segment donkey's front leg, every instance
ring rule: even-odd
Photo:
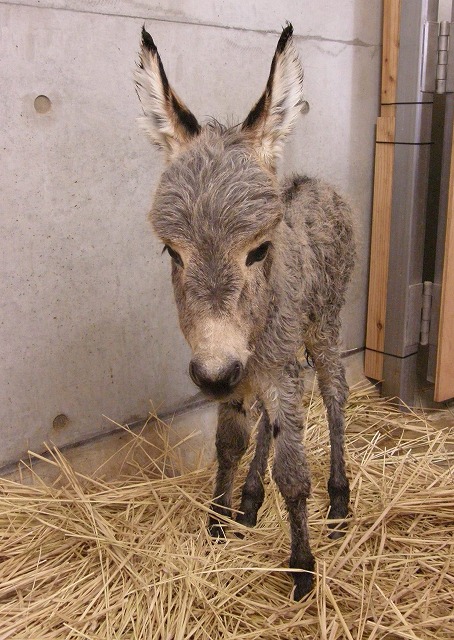
[[[234,478],[241,458],[247,449],[250,433],[250,427],[247,414],[241,401],[232,401],[225,403],[220,403],[218,411],[218,423],[216,437],[216,445],[218,465],[212,509],[216,513],[226,516],[232,517],[231,507]],[[209,523],[209,529],[211,534],[216,537],[225,537],[222,521],[214,516],[210,516]]]
[[[255,526],[258,512],[263,503],[265,494],[263,483],[267,465],[271,441],[271,424],[266,409],[262,406],[262,414],[259,422],[255,452],[242,492],[241,502],[238,514],[236,520],[241,524],[251,527]]]
[[[290,568],[305,570],[301,572],[294,572],[293,577],[295,585],[294,600],[300,600],[311,590],[313,582],[314,558],[310,548],[307,521],[307,499],[310,493],[310,478],[303,446],[301,442],[301,434],[299,429],[283,420],[276,425],[275,456],[273,470],[273,477],[285,501],[289,516],[291,535],[291,545]]]

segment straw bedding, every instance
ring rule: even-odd
[[[233,533],[241,527],[231,522],[228,542],[219,544],[210,539],[205,528],[215,467],[177,474],[179,447],[169,448],[166,425],[155,426],[162,435],[162,454],[150,458],[144,433],[132,436],[123,479],[110,481],[75,474],[59,451],[53,450],[47,464],[59,466],[60,480],[49,487],[36,477],[33,487],[0,479],[0,639],[140,639],[155,640],[242,638],[267,640],[292,638],[327,639],[454,639],[454,427],[422,413],[400,414],[390,403],[377,398],[370,389],[357,388],[352,391],[347,412],[347,459],[352,488],[351,518],[345,538],[332,542],[327,535],[327,475],[329,466],[327,432],[322,404],[315,394],[307,398],[308,416],[305,438],[312,472],[313,494],[309,506],[312,547],[317,559],[315,589],[302,604],[291,601],[292,582],[286,571],[289,549],[288,525],[280,496],[267,478],[267,497],[256,528],[246,531],[242,540]]]

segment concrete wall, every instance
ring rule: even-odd
[[[297,44],[305,66],[305,92],[311,111],[300,119],[283,163],[285,171],[301,171],[330,180],[350,199],[357,211],[360,258],[344,316],[344,348],[353,349],[364,345],[374,130],[378,101],[380,55],[381,3],[364,0],[317,0],[250,3],[238,0],[227,3],[210,0],[165,0],[157,4],[120,0],[29,0],[25,4],[12,0],[0,3],[2,115],[0,138],[2,154],[0,217],[2,244],[0,294],[0,342],[2,350],[0,366],[0,466],[20,458],[28,448],[41,451],[43,440],[65,445],[112,429],[104,414],[121,423],[145,416],[153,404],[162,413],[184,405],[195,391],[187,376],[188,351],[178,329],[169,282],[169,264],[149,230],[146,216],[151,194],[162,166],[160,158],[135,125],[140,111],[131,79],[144,19],[159,48],[170,80],[199,119],[206,115],[244,117],[264,87],[280,28],[288,18],[294,23]],[[42,94],[51,101],[36,100]]]

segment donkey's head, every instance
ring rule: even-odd
[[[136,86],[144,112],[142,125],[154,143],[165,150],[168,162],[157,189],[151,213],[152,225],[172,259],[172,277],[181,328],[192,350],[192,358],[189,369],[192,380],[207,394],[217,397],[229,396],[245,375],[248,361],[265,326],[271,301],[271,280],[273,273],[273,260],[278,260],[280,228],[283,210],[275,172],[275,164],[283,142],[299,112],[302,100],[302,68],[292,40],[292,28],[289,24],[283,31],[273,58],[265,91],[242,124],[229,129],[213,121],[202,127],[169,85],[158,51],[150,35],[143,28],[140,61],[136,74]]]

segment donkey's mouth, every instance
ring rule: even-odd
[[[220,385],[206,386],[201,386],[199,387],[203,394],[207,396],[210,399],[220,401],[226,401],[230,399],[234,394],[235,389],[230,388],[219,384]]]

